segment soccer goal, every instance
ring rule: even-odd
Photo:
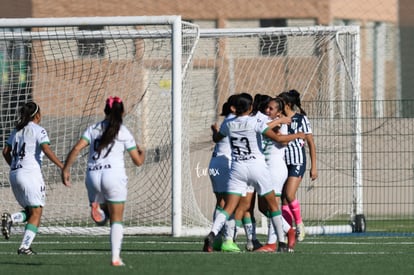
[[[182,168],[189,170],[189,150],[181,136],[188,131],[180,120],[187,107],[181,105],[182,97],[191,86],[189,81],[192,55],[199,35],[197,26],[181,20],[180,16],[156,16],[151,17],[44,18],[40,19],[1,19],[0,23],[1,123],[3,145],[14,125],[18,108],[27,101],[34,100],[40,105],[43,116],[42,124],[48,131],[52,147],[59,158],[64,159],[87,125],[102,119],[105,99],[111,95],[117,95],[125,101],[127,113],[123,121],[136,136],[137,142],[145,148],[147,153],[145,165],[137,169],[128,160],[129,194],[125,217],[126,234],[156,233],[179,235],[186,217],[193,217],[197,224],[207,224],[206,220],[196,205],[188,178],[182,177]],[[96,234],[108,232],[108,227],[97,228],[91,223],[84,183],[86,152],[83,153],[72,170],[74,185],[69,189],[63,187],[57,168],[45,158],[43,171],[47,187],[47,199],[41,231],[53,233],[75,233]],[[13,212],[19,210],[9,185],[7,163],[3,161],[1,167],[0,192],[1,199],[0,206],[1,211]]]
[[[230,95],[241,92],[248,92],[254,95],[258,93],[275,96],[284,91],[295,89],[301,93],[302,106],[310,119],[317,146],[317,158],[319,177],[317,181],[311,183],[308,170],[297,195],[302,205],[302,215],[306,225],[306,231],[310,234],[319,234],[353,232],[361,232],[365,230],[365,222],[363,211],[361,143],[360,78],[359,52],[360,48],[359,26],[343,26],[331,27],[313,26],[305,27],[235,29],[200,29],[200,38],[193,60],[192,81],[193,85],[191,98],[190,119],[192,134],[190,151],[193,177],[199,190],[198,201],[205,213],[211,212],[212,207],[209,203],[215,199],[205,200],[205,194],[209,194],[208,163],[212,147],[209,126],[214,122],[222,120],[218,115],[222,105]],[[261,229],[267,230],[264,218]],[[255,219],[260,221],[258,213]],[[310,161],[308,156],[308,169]]]
[[[54,151],[63,160],[86,126],[103,118],[103,106],[106,96],[119,95],[126,104],[125,123],[136,136],[137,142],[145,147],[147,154],[145,164],[138,169],[127,160],[128,184],[128,199],[125,212],[125,234],[205,235],[210,229],[214,200],[207,169],[213,147],[209,125],[220,120],[219,114],[222,104],[229,95],[240,92],[276,94],[287,89],[296,89],[301,92],[317,140],[319,177],[314,187],[308,184],[307,177],[299,193],[308,233],[325,233],[354,230],[357,217],[363,217],[360,149],[359,108],[359,29],[355,27],[260,28],[254,29],[200,29],[197,25],[182,21],[179,16],[143,17],[46,18],[40,19],[0,19],[1,124],[3,145],[14,124],[18,107],[30,99],[40,104],[43,117],[42,124],[48,131]],[[86,150],[72,168],[73,187],[68,189],[61,184],[60,171],[45,158],[43,169],[47,190],[47,198],[40,232],[66,234],[108,234],[109,227],[97,227],[91,220],[84,181],[86,158]],[[12,212],[20,210],[13,196],[8,180],[8,166],[3,160],[0,172],[0,211]],[[337,104],[337,100],[350,100],[348,105]],[[259,218],[259,224],[265,233],[265,218],[261,224]],[[22,229],[17,226],[11,231]]]

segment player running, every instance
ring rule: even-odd
[[[125,265],[120,256],[123,237],[123,225],[124,205],[127,198],[127,178],[124,161],[124,151],[127,150],[134,164],[138,166],[143,164],[145,157],[144,151],[137,145],[134,138],[130,132],[123,124],[124,106],[122,100],[118,97],[109,97],[106,101],[104,110],[105,116],[104,120],[90,126],[86,129],[81,138],[74,146],[67,157],[62,173],[62,179],[65,185],[70,185],[70,169],[82,149],[89,146],[89,153],[86,176],[85,180],[87,189],[89,202],[91,207],[91,215],[95,222],[102,224],[105,220],[106,212],[109,216],[111,228],[110,231],[110,237],[112,257],[111,266],[123,266]]]
[[[3,149],[3,156],[10,167],[10,172],[9,177],[13,193],[17,201],[25,210],[13,214],[5,213],[2,214],[2,233],[6,239],[10,239],[11,226],[15,223],[27,222],[24,230],[23,239],[17,252],[20,255],[32,255],[36,254],[31,247],[39,228],[46,196],[46,187],[41,170],[43,155],[45,155],[56,165],[60,168],[63,168],[63,164],[56,156],[49,146],[50,142],[48,135],[45,129],[39,125],[41,119],[40,106],[34,102],[29,102],[20,108],[19,112],[20,116],[16,126],[7,140],[6,145]]]

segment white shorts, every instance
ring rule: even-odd
[[[225,156],[223,155],[219,155],[221,156],[212,157],[209,164],[209,176],[212,184],[212,188],[214,193],[222,193],[226,192],[228,183],[231,163],[231,160]]]
[[[288,176],[288,172],[286,164],[283,158],[273,158],[268,161],[267,162],[271,177],[272,184],[275,194],[279,196],[281,195],[284,184],[286,181]]]
[[[270,173],[265,162],[258,160],[256,161],[250,161],[232,162],[232,167],[230,173],[230,177],[227,192],[232,193],[239,194],[243,196],[245,195],[247,191],[253,187],[256,191],[258,195],[265,195],[273,190],[270,179]]]
[[[23,208],[30,207],[44,207],[45,203],[46,194],[45,189],[45,185],[41,171],[38,169],[28,169],[21,168],[14,170],[10,171],[9,179],[11,184],[12,190],[17,201]]]
[[[88,194],[88,198],[90,203],[95,202],[101,203],[110,202],[125,202],[127,198],[127,177],[124,169],[108,168],[110,169],[103,169],[99,170],[87,171],[85,181]]]

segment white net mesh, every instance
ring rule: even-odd
[[[127,114],[124,121],[147,151],[146,163],[138,169],[127,160],[129,185],[125,216],[125,233],[171,233],[172,221],[172,61],[170,25],[107,25],[73,26],[18,28],[3,28],[0,32],[0,61],[5,69],[1,72],[2,138],[3,145],[16,119],[16,109],[30,99],[39,103],[43,115],[42,124],[48,131],[53,149],[62,160],[88,125],[102,119],[105,97],[117,94],[126,104]],[[349,136],[339,140],[337,136],[330,135],[331,131],[354,132],[353,119],[338,128],[333,119],[342,117],[354,107],[342,108],[335,104],[336,100],[351,99],[355,91],[353,82],[356,54],[353,48],[355,29],[313,27],[305,28],[288,28],[203,30],[199,42],[197,27],[183,22],[182,31],[182,156],[181,209],[183,234],[205,234],[208,230],[215,202],[207,169],[213,147],[210,125],[220,120],[218,115],[225,100],[232,94],[242,92],[276,95],[288,89],[295,89],[301,92],[303,102],[315,102],[308,110],[314,133],[324,138],[317,141],[320,152],[335,153],[340,148],[352,148],[354,141]],[[68,233],[108,232],[108,227],[96,228],[89,216],[89,210],[84,182],[86,155],[85,151],[72,168],[73,188],[67,189],[62,185],[58,169],[46,159],[43,168],[47,189],[47,201],[41,228],[47,232]],[[348,219],[353,206],[352,174],[332,174],[328,155],[318,155],[320,174],[318,185],[328,187],[312,191],[300,190],[299,196],[307,206],[303,212],[304,219],[320,222],[340,216],[343,221]],[[8,181],[8,166],[3,160],[0,172],[0,210],[11,212],[20,210],[13,196]],[[352,170],[352,160],[346,155],[335,162],[346,170]],[[321,207],[313,202],[322,200],[342,201],[330,207]],[[335,188],[329,188],[334,178]]]
[[[39,104],[43,115],[41,124],[48,132],[53,150],[63,160],[86,127],[102,119],[105,99],[111,95],[121,97],[125,104],[127,113],[123,121],[136,137],[137,142],[146,148],[146,159],[144,167],[136,168],[127,157],[128,197],[125,213],[126,232],[136,232],[133,228],[142,227],[137,232],[151,232],[158,227],[164,232],[171,233],[172,209],[171,187],[172,123],[172,26],[166,23],[162,25],[91,25],[26,28],[9,28],[0,30],[1,61],[5,63],[1,85],[2,123],[2,145],[16,122],[17,109],[30,99]],[[47,197],[41,229],[51,232],[86,232],[92,228],[96,232],[94,224],[90,218],[84,178],[87,158],[85,150],[72,169],[73,188],[67,190],[61,183],[59,170],[45,157],[42,171],[47,185]],[[186,79],[190,68],[191,54],[198,37],[197,26],[182,22],[182,56],[183,90],[190,88]],[[7,164],[3,161],[1,167],[0,209],[9,212],[20,210],[9,187]],[[197,205],[185,207],[183,217],[200,217]],[[182,188],[187,195],[193,193],[187,179]],[[194,204],[190,197],[186,196],[184,203]],[[182,155],[188,159],[188,152]]]

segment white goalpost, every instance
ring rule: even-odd
[[[361,169],[359,111],[359,27],[332,27],[229,29],[200,29],[197,25],[182,21],[180,16],[146,16],[138,17],[47,18],[29,19],[0,19],[0,91],[2,142],[3,146],[16,120],[17,109],[30,99],[39,103],[42,113],[42,126],[47,129],[53,150],[63,160],[87,125],[102,119],[105,98],[110,95],[120,96],[126,104],[126,115],[124,122],[147,151],[145,164],[138,169],[127,161],[128,185],[128,198],[125,211],[125,234],[139,234],[204,235],[209,231],[215,201],[207,169],[213,147],[210,124],[220,121],[219,113],[222,105],[229,95],[241,92],[275,95],[287,89],[296,89],[301,92],[303,104],[311,120],[318,148],[319,178],[314,188],[306,185],[298,192],[308,233],[332,233],[353,230],[362,226],[357,217],[363,217]],[[47,188],[47,198],[40,232],[64,234],[108,234],[109,227],[98,227],[91,220],[84,183],[86,152],[82,153],[72,169],[73,188],[67,189],[61,183],[59,170],[45,158],[43,170]],[[13,196],[8,179],[8,166],[4,160],[0,167],[0,211],[15,212],[20,210]],[[265,219],[259,220],[259,234],[266,231]],[[341,105],[336,102],[350,98],[350,104]],[[20,226],[14,226],[11,232],[22,230]],[[341,132],[344,136],[332,135]]]

